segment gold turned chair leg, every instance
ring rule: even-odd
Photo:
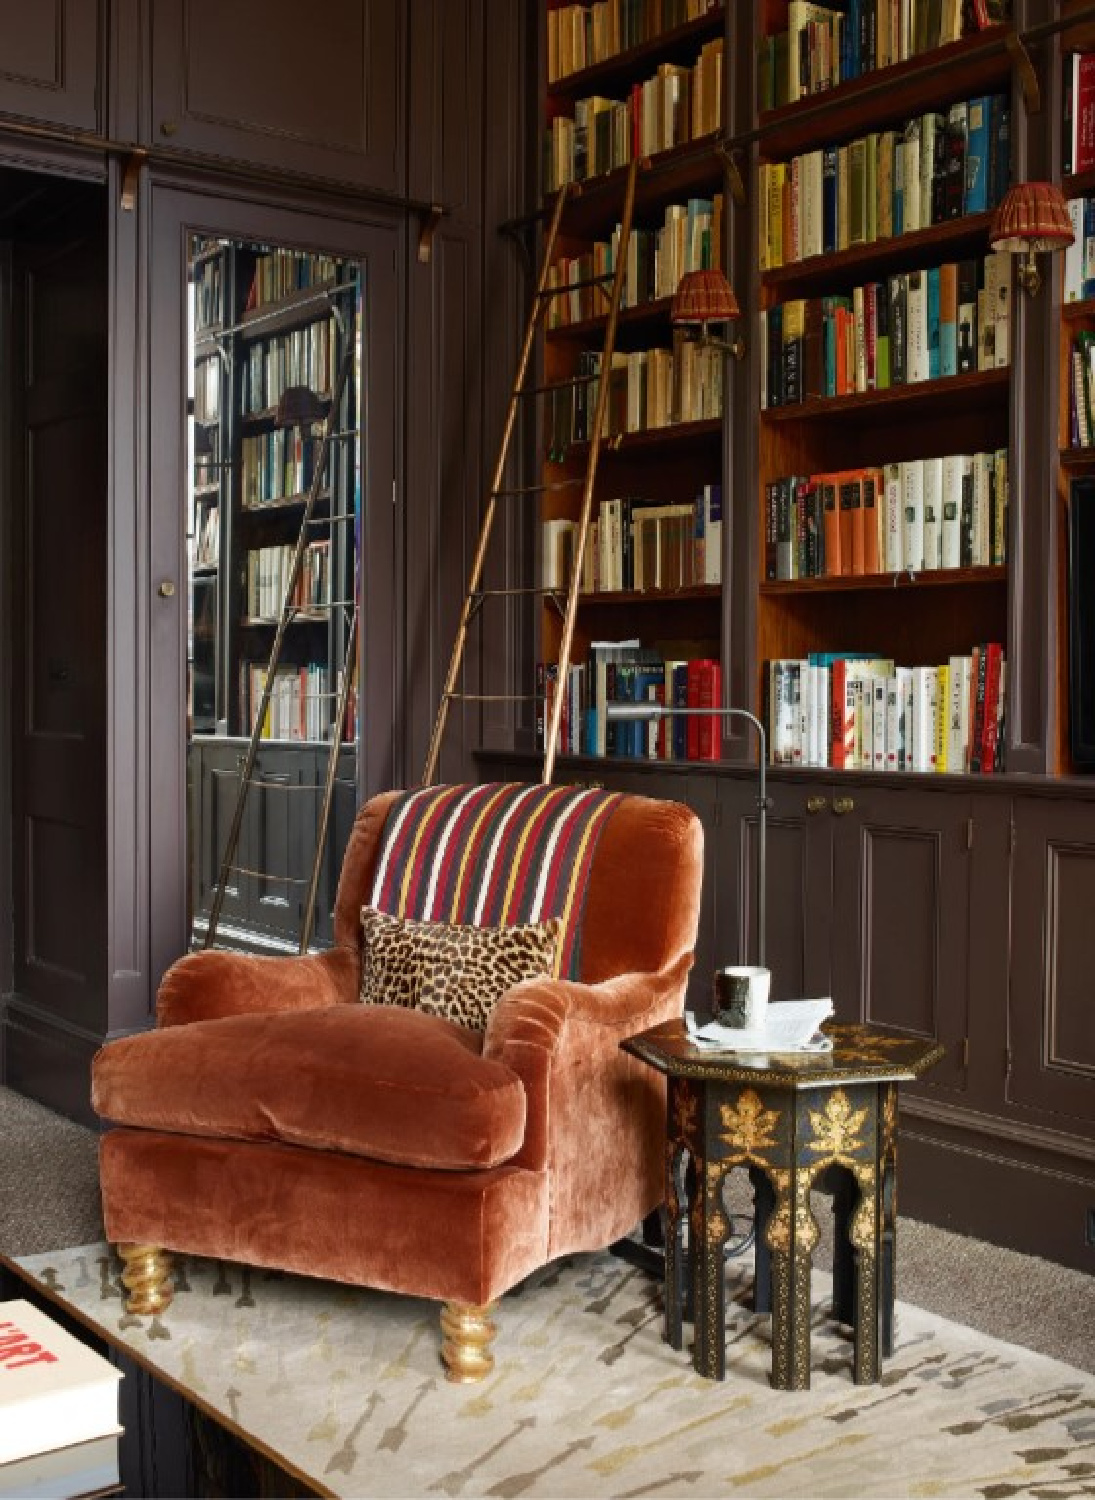
[[[468,1383],[483,1379],[494,1368],[494,1357],[490,1347],[497,1333],[497,1328],[491,1316],[496,1309],[496,1303],[485,1307],[450,1302],[443,1305],[441,1312],[442,1343],[441,1355],[449,1381]]]
[[[127,1312],[138,1315],[154,1315],[163,1311],[173,1299],[174,1290],[171,1278],[172,1256],[157,1246],[141,1244],[119,1244],[116,1249],[125,1266],[121,1279],[129,1294],[126,1304]]]

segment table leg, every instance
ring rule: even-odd
[[[790,1170],[779,1174],[776,1196],[776,1207],[769,1227],[768,1238],[772,1253],[772,1325],[773,1365],[771,1383],[775,1389],[804,1390],[810,1387],[811,1282],[812,1250],[819,1234],[809,1201],[811,1174],[793,1163]]]
[[[879,1271],[882,1206],[882,1172],[877,1159],[871,1163],[864,1162],[856,1166],[855,1173],[860,1186],[861,1198],[852,1222],[851,1236],[855,1251],[855,1300],[853,1377],[856,1384],[876,1383],[880,1378],[879,1299]]]
[[[890,1155],[884,1163],[882,1171],[881,1200],[882,1221],[880,1250],[879,1287],[881,1330],[881,1356],[886,1359],[892,1356],[894,1347],[896,1278],[895,1273],[896,1247],[896,1160]]]
[[[751,1165],[748,1170],[754,1193],[754,1257],[755,1261],[753,1309],[756,1314],[766,1314],[772,1311],[772,1256],[767,1237],[768,1226],[775,1203],[775,1194],[767,1175],[757,1167]]]
[[[665,1338],[672,1348],[680,1351],[683,1347],[683,1319],[685,1307],[685,1293],[686,1257],[683,1244],[685,1218],[679,1179],[681,1171],[681,1150],[670,1141],[666,1147],[665,1170],[665,1192],[666,1214],[665,1239]]]
[[[855,1179],[845,1169],[833,1168],[831,1176],[833,1195],[834,1237],[833,1279],[833,1316],[837,1321],[850,1326],[855,1319],[855,1254],[850,1237],[851,1221],[858,1191]]]
[[[723,1248],[729,1226],[721,1204],[721,1191],[725,1170],[718,1162],[696,1161],[696,1186],[691,1200],[689,1253],[691,1262],[694,1318],[694,1366],[705,1378],[721,1380],[725,1377],[725,1278]]]

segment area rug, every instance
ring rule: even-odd
[[[1032,1497],[1043,1500],[1095,1495],[1095,1379],[1068,1366],[899,1303],[897,1346],[877,1387],[852,1384],[850,1335],[826,1319],[827,1280],[816,1274],[811,1390],[779,1393],[769,1388],[770,1319],[747,1313],[748,1269],[739,1263],[728,1271],[727,1379],[709,1383],[663,1341],[660,1283],[609,1254],[570,1258],[534,1276],[501,1302],[495,1372],[477,1387],[449,1384],[438,1365],[438,1308],[421,1301],[198,1259],[182,1261],[176,1300],[156,1319],[127,1317],[121,1309],[120,1265],[103,1244],[19,1259],[33,1279],[232,1422],[325,1492],[352,1497],[711,1497]]]

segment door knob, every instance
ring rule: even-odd
[[[842,816],[854,811],[854,800],[850,797],[844,796],[840,796],[833,799],[833,810],[836,815]]]
[[[158,587],[158,594],[165,599],[173,597],[176,591],[175,585],[172,580],[166,579],[161,581]]]
[[[806,807],[807,813],[813,815],[821,812],[827,808],[828,800],[825,796],[810,796],[807,800]]]

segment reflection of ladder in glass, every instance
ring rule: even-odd
[[[639,159],[632,159],[627,181],[613,273],[552,288],[547,283],[569,186],[558,190],[545,244],[537,288],[529,316],[454,645],[431,739],[421,783],[431,785],[437,773],[440,751],[450,705],[455,701],[500,702],[528,701],[530,694],[490,694],[465,692],[457,688],[470,622],[487,597],[511,597],[523,594],[558,595],[558,588],[515,588],[483,589],[482,580],[486,556],[499,498],[542,494],[549,489],[573,489],[582,484],[582,498],[573,548],[556,671],[556,689],[545,717],[543,784],[550,784],[552,779],[577,612],[578,597],[609,392],[609,370],[614,350],[620,304],[626,270]],[[597,396],[590,431],[584,476],[548,484],[505,489],[502,482],[521,397],[561,390],[563,385],[526,389],[535,334],[552,298],[587,287],[610,283],[611,287],[599,377],[581,376],[569,383],[576,387],[597,380]]]
[[[247,798],[253,783],[256,760],[287,628],[301,607],[294,601],[317,502],[326,475],[344,393],[354,360],[355,340],[343,326],[343,350],[329,399],[298,535],[288,569],[282,601],[259,702],[251,707],[253,722],[248,747],[241,766],[236,802],[219,870],[204,942],[206,948],[213,946],[230,878],[233,874],[270,879],[306,887],[298,952],[307,953],[313,927],[317,892],[348,703],[354,677],[358,624],[357,582],[355,576],[350,627],[340,667],[340,677],[330,729],[330,744],[311,871],[308,879],[235,865]],[[320,417],[322,399],[307,387],[289,387],[278,403],[279,419],[286,424],[307,425]],[[280,787],[267,783],[268,791],[318,791],[319,787]],[[353,510],[331,519],[349,525],[357,520]],[[345,608],[347,601],[331,599],[330,609]],[[328,574],[329,591],[335,593],[333,568]]]

